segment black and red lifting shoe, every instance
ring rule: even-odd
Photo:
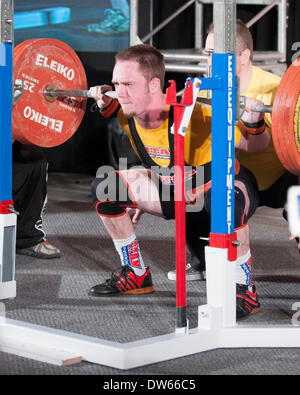
[[[242,319],[247,317],[250,315],[257,313],[260,309],[260,304],[257,297],[257,289],[255,285],[252,286],[253,290],[253,293],[249,290],[247,285],[237,284],[236,287],[237,292],[236,295],[236,319]]]
[[[152,279],[150,271],[150,267],[146,268],[146,272],[141,276],[137,276],[134,272],[132,268],[128,266],[123,266],[120,270],[113,272],[110,278],[106,280],[103,284],[99,284],[93,287],[89,291],[89,295],[92,296],[102,297],[105,296],[114,296],[122,294],[129,294],[133,295],[150,293],[154,291],[154,287],[152,283]]]

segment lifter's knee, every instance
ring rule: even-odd
[[[136,207],[136,203],[131,198],[128,186],[119,173],[118,171],[98,177],[93,181],[91,186],[92,198],[96,208],[97,213],[101,216],[108,216],[110,217],[123,215],[126,211],[126,207]]]
[[[234,192],[235,200],[234,208],[235,208],[234,216],[235,220],[235,228],[237,228],[243,225],[247,222],[247,216],[248,210],[246,198],[242,190],[239,188],[235,186]],[[211,190],[210,190],[206,193],[204,201],[204,207],[206,211],[210,216],[211,214]]]

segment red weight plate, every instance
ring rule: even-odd
[[[22,42],[16,46],[15,45],[14,50],[15,54],[17,50],[18,51],[23,47],[27,45],[29,45],[34,41],[36,40],[34,39],[29,39],[31,40],[26,40]]]
[[[17,59],[19,58],[21,51],[22,53],[22,48],[24,48],[29,45],[34,41],[32,38],[31,40],[27,40],[17,45],[14,49],[14,64],[15,64],[20,61]],[[15,75],[14,77],[14,81],[16,79]]]
[[[17,60],[20,54],[22,47],[26,46],[24,45],[29,45],[30,43],[28,42],[33,40],[28,40],[26,41],[21,43],[14,48],[14,64],[17,64],[15,63],[19,61]],[[16,79],[15,77],[14,80]]]
[[[14,54],[16,57],[17,52],[21,50],[20,49],[25,45],[28,44],[29,41],[32,41],[30,40],[26,40],[28,41],[25,41],[21,43],[14,47]]]
[[[52,147],[62,144],[72,136],[78,128],[84,115],[86,106],[86,98],[58,98],[50,103],[44,94],[44,90],[50,86],[55,89],[70,90],[87,90],[87,84],[85,71],[76,53],[67,44],[55,39],[32,39],[22,43],[15,48],[14,71],[14,78],[24,80],[24,91],[21,97],[13,109],[13,138],[25,144],[33,144],[42,147]]]
[[[288,68],[283,77],[277,90],[272,111],[272,135],[276,152],[282,164],[287,170],[296,175],[300,175],[300,128],[299,124],[300,118],[300,58]]]

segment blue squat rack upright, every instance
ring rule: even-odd
[[[0,142],[0,299],[12,298],[16,296],[15,267],[15,251],[16,229],[16,215],[13,211],[12,192],[12,88],[13,38],[13,10],[11,1],[1,1],[0,60],[0,84],[1,88],[0,103],[0,117],[1,121]]]

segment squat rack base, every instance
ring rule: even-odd
[[[299,328],[291,325],[281,326],[235,326],[227,328],[219,327],[222,315],[222,308],[212,308],[207,305],[199,306],[199,324],[197,328],[187,329],[184,334],[176,332],[169,334],[127,343],[113,342],[87,336],[13,320],[4,317],[0,317],[0,351],[9,353],[47,363],[60,366],[74,364],[83,360],[88,362],[125,370],[186,356],[206,351],[225,348],[291,348],[300,347]]]

